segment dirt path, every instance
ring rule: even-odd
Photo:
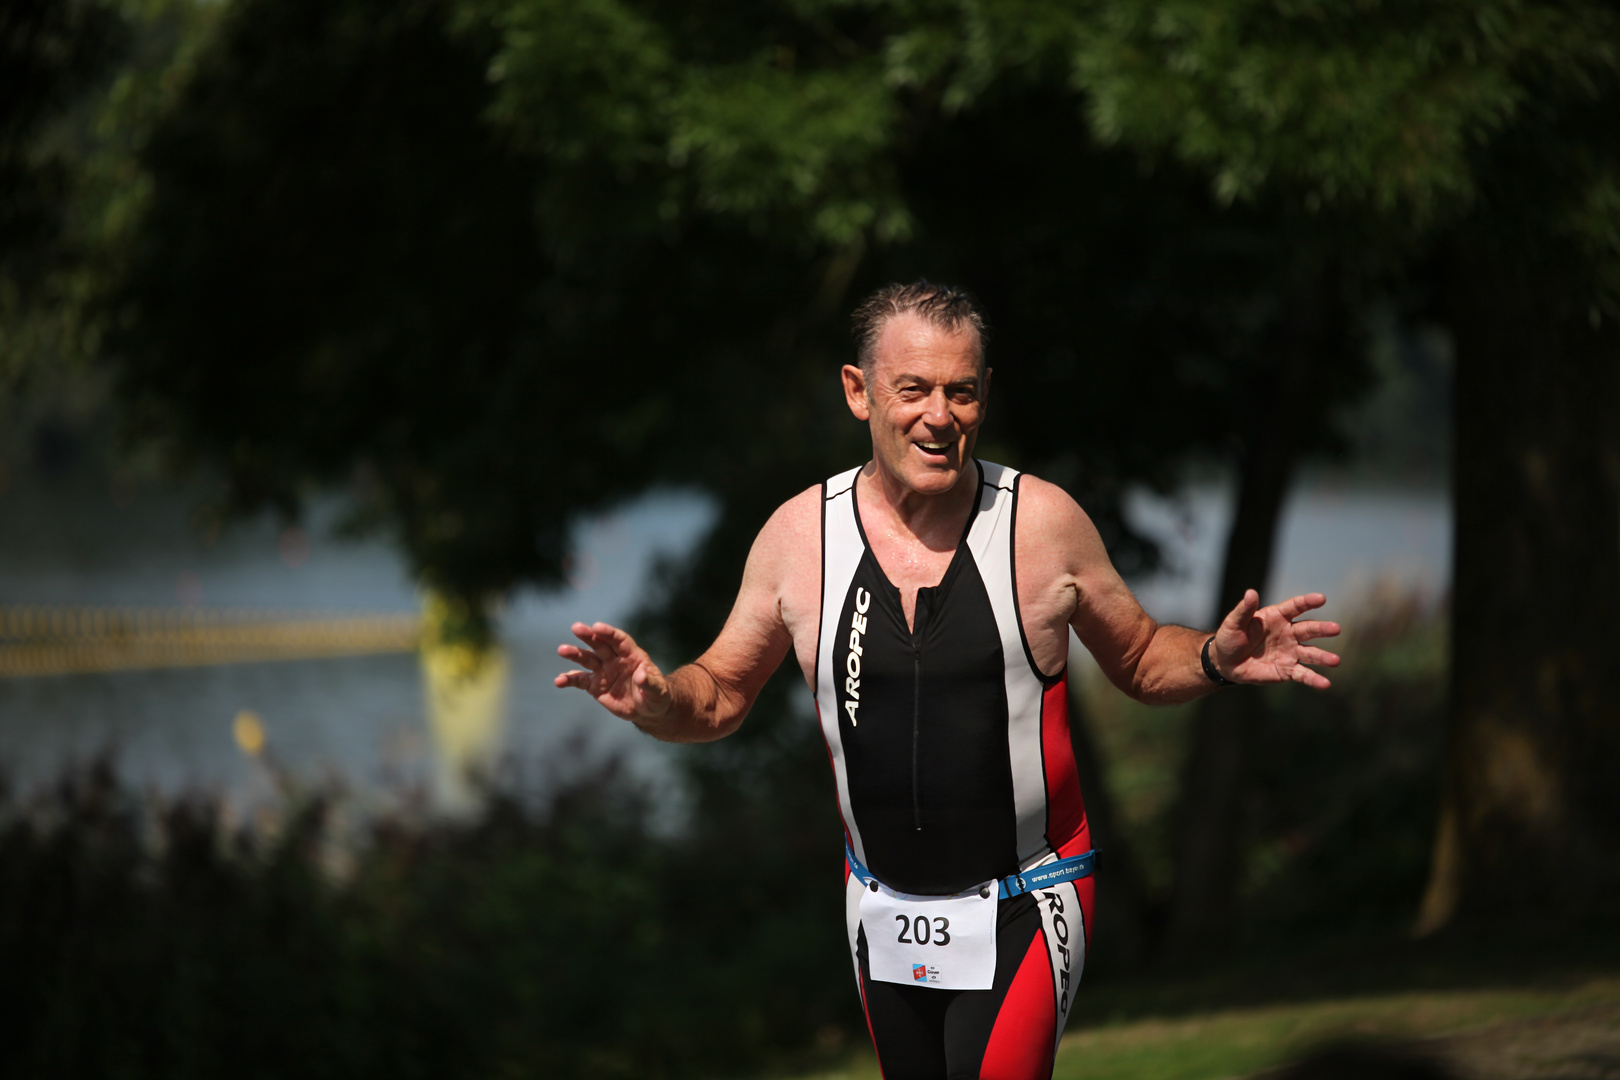
[[[1421,1039],[1329,1044],[1291,1064],[1251,1075],[1250,1080],[1620,1080],[1620,1003],[1579,1007],[1539,1016],[1496,1021],[1452,1034]]]
[[[1494,1023],[1476,1030],[1421,1041],[1415,1045],[1435,1052],[1465,1080],[1620,1080],[1620,1005],[1601,1005],[1551,1015]]]

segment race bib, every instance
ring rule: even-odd
[[[870,977],[879,981],[944,989],[990,989],[995,975],[997,890],[993,881],[987,897],[981,897],[977,889],[955,897],[919,896],[895,892],[883,886],[863,891],[860,903],[861,923],[865,932]]]

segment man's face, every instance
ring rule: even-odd
[[[979,370],[977,333],[970,325],[950,333],[909,312],[887,320],[879,336],[870,379],[854,364],[842,368],[847,403],[856,417],[869,423],[877,466],[910,490],[923,494],[942,494],[952,489],[971,457],[977,431],[984,417],[990,372]]]

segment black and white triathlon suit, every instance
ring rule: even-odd
[[[833,477],[822,485],[822,605],[817,653],[816,700],[849,847],[874,877],[899,893],[944,895],[1092,849],[1069,736],[1066,668],[1048,676],[1037,669],[1022,627],[1017,597],[1014,543],[1019,473],[999,465],[979,461],[980,497],[940,584],[918,591],[914,631],[905,620],[900,596],[870,551],[854,495],[858,468]],[[871,1034],[885,1080],[916,1077],[1030,1080],[1048,1076],[1082,970],[1092,922],[1093,878],[1082,878],[999,902],[995,982],[989,990],[945,990],[871,980],[859,907],[863,883],[846,868],[846,917],[856,976]]]

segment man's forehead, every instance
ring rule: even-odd
[[[954,330],[944,328],[915,313],[906,312],[888,318],[880,331],[874,352],[875,365],[880,373],[889,375],[926,373],[956,381],[977,380],[980,374],[978,332],[970,323],[964,323]]]

